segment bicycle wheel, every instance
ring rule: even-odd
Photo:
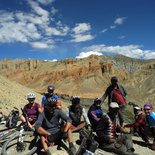
[[[23,143],[20,143],[18,142],[19,134],[17,134],[12,137],[5,142],[2,148],[2,155],[22,155],[20,154],[25,155],[30,155],[34,154],[34,153],[37,149],[36,142],[37,144],[37,140],[34,135],[34,132],[29,131],[22,133],[23,137]]]

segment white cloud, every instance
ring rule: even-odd
[[[146,59],[155,58],[155,51],[149,50],[141,50],[142,46],[137,45],[133,45],[119,46],[120,45],[114,46],[107,46],[103,44],[99,44],[101,45],[93,45],[89,47],[86,47],[82,49],[81,53],[86,53],[90,51],[96,52],[103,53],[105,52],[113,54],[119,54],[134,58],[142,58]]]
[[[79,42],[83,42],[94,39],[94,38],[93,34],[92,36],[90,32],[91,30],[91,25],[88,23],[79,23],[77,24],[76,24],[74,28],[72,30],[73,33],[71,35],[73,39],[72,38],[71,42],[77,42],[75,43]]]
[[[90,34],[78,34],[71,36],[74,38],[70,41],[73,42],[77,42],[75,43],[79,42],[83,42],[94,39],[94,38],[95,37]]]
[[[91,27],[89,23],[78,23],[80,24],[76,24],[76,25],[72,30],[75,34],[79,34],[84,33],[91,30]]]
[[[109,27],[112,29],[115,29],[116,27],[117,26],[113,25]]]
[[[69,33],[70,29],[67,25],[62,23],[60,20],[56,20],[55,16],[54,16],[58,11],[52,6],[51,5],[51,10],[48,11],[42,8],[39,4],[48,4],[54,2],[54,0],[43,0],[33,1],[32,0],[28,1],[23,5],[27,4],[31,7],[29,12],[25,12],[19,11],[12,12],[1,10],[0,11],[0,42],[2,43],[21,42],[29,44],[33,47],[36,48],[52,48],[54,47],[57,40],[61,40],[58,37],[66,36]],[[52,38],[51,41],[53,43],[51,43],[44,41],[50,39],[48,38]],[[56,40],[53,42],[54,38]],[[57,38],[53,37],[57,36]]]
[[[54,48],[54,45],[50,44],[49,44],[46,42],[32,42],[30,43],[32,47],[40,49],[50,49]]]
[[[104,29],[100,32],[104,33],[108,31],[107,27],[106,29]]]
[[[123,35],[118,37],[120,39],[124,39],[126,37]]]
[[[114,22],[114,24],[119,25],[123,24],[123,23],[126,18],[127,17],[121,17],[117,18]]]
[[[83,58],[87,57],[91,55],[100,55],[98,56],[102,55],[103,55],[103,54],[99,52],[90,51],[88,52],[82,52],[79,54],[80,55],[75,58]]]
[[[56,0],[36,0],[40,3],[46,5],[51,3],[55,1]]]

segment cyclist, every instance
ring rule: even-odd
[[[101,108],[101,99],[100,98],[96,98],[95,97],[94,102],[91,106],[88,111],[88,117],[92,126],[92,128],[95,132],[96,131],[96,127],[97,127],[99,121],[103,114],[103,112]]]
[[[106,90],[101,99],[102,99],[102,101],[103,103],[106,98],[108,95],[108,104],[110,104],[112,102],[117,102],[119,105],[119,112],[118,112],[120,120],[120,125],[123,126],[124,118],[125,107],[126,101],[125,96],[126,98],[127,93],[123,86],[118,84],[118,78],[116,76],[112,76],[114,77],[111,77],[111,84]]]
[[[43,108],[44,106],[45,105],[48,98],[53,98],[57,100],[59,99],[58,94],[57,96],[54,92],[55,88],[53,85],[49,85],[47,88],[48,93],[45,93],[42,99],[42,104]]]
[[[73,104],[68,107],[66,112],[67,116],[71,118],[72,122],[71,131],[73,132],[78,131],[86,126],[86,125],[90,127],[90,122],[87,116],[85,109],[81,106],[80,101],[80,97],[76,96],[72,96],[71,101],[72,103]],[[81,119],[85,118],[84,119],[84,120]]]
[[[27,119],[28,126],[31,128],[33,128],[36,121],[40,112],[42,111],[41,108],[40,104],[35,102],[36,96],[34,93],[28,93],[27,96],[28,104],[25,105],[23,110],[24,112],[27,116],[26,116],[27,118],[24,117],[23,115],[20,115],[20,119],[24,122],[26,122],[26,119]]]
[[[41,142],[44,150],[47,155],[49,155],[51,154],[48,148],[48,145],[52,145],[57,144],[61,141],[62,138],[68,138],[69,146],[71,155],[75,155],[76,153],[76,149],[74,145],[73,144],[72,134],[70,129],[71,125],[71,119],[64,114],[61,109],[56,108],[56,103],[58,102],[54,99],[50,98],[48,98],[43,112],[41,113],[40,114],[37,121],[35,125],[35,128],[37,131],[41,136]],[[60,121],[60,119],[66,122],[64,126],[62,128],[61,125],[59,119]]]
[[[143,137],[142,138],[145,142],[147,145],[149,142],[148,137],[144,131],[145,131],[146,122],[145,118],[145,114],[144,116],[142,109],[137,105],[135,105],[134,107],[133,105],[134,115],[135,123],[129,124],[124,125],[124,127],[128,127],[133,128],[133,133],[135,134],[136,132],[139,136]]]

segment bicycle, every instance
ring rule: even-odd
[[[11,130],[10,133],[11,134],[16,131],[16,134],[15,134],[10,138],[6,141],[2,147],[2,155],[15,155],[19,154],[26,155],[30,155],[37,151],[37,146],[36,146],[39,136],[38,138],[38,134],[37,136],[34,131],[24,131],[24,128],[27,127],[27,119],[26,120],[26,122],[23,126],[22,123],[16,128]],[[28,117],[26,115],[22,109],[22,111],[24,116],[26,116],[25,118],[27,118]]]

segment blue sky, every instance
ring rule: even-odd
[[[70,58],[81,58],[89,56],[91,54],[101,55],[105,53],[110,55],[113,54],[123,54],[123,55],[135,58],[141,58],[148,59],[155,58],[155,0],[0,0],[0,59],[9,58],[27,58],[47,60]]]

